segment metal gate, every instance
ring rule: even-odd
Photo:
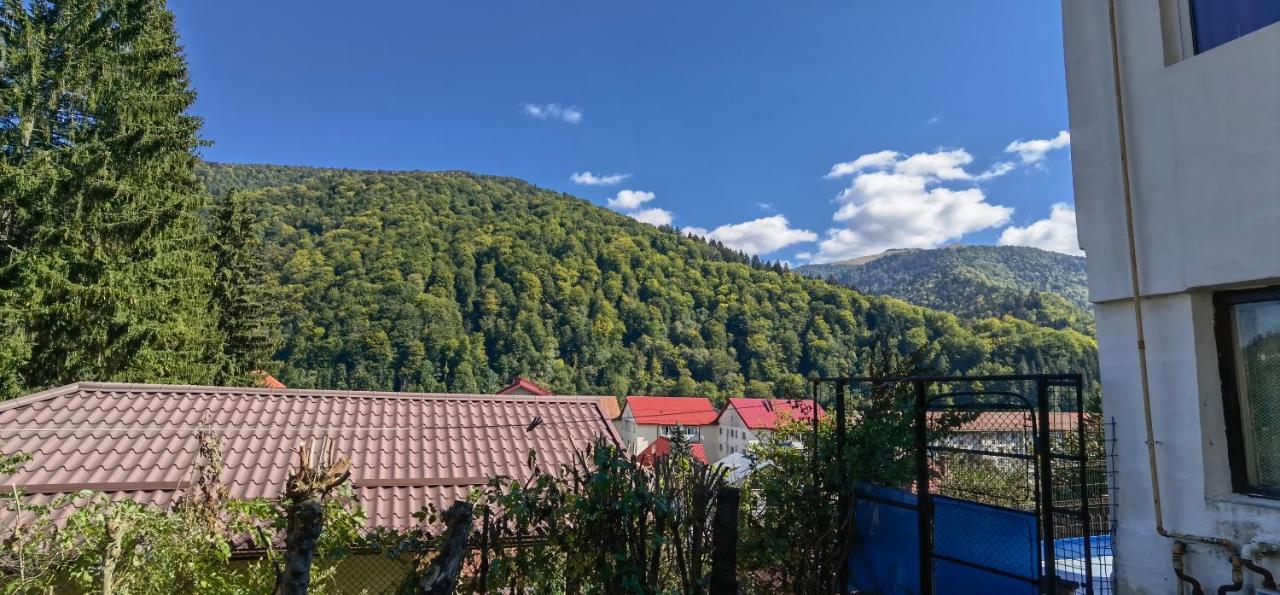
[[[860,535],[864,543],[851,554],[878,560],[910,556],[918,560],[914,588],[897,591],[944,595],[971,593],[1059,593],[1110,594],[1110,510],[1106,487],[1105,459],[1098,416],[1084,413],[1082,378],[1078,375],[1010,375],[977,377],[841,378],[815,380],[815,400],[821,384],[832,384],[838,425],[843,425],[846,393],[887,384],[908,393],[913,418],[915,479],[913,486],[868,486],[850,491],[854,502],[840,502],[862,513],[881,507],[896,508],[896,527],[883,527],[866,519],[857,530],[902,533],[907,518],[915,522],[914,540],[880,539],[874,534]],[[842,440],[846,430],[837,427],[836,440]],[[901,550],[908,544],[915,552]]]

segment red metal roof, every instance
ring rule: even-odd
[[[774,429],[784,420],[804,421],[813,419],[814,405],[812,401],[796,399],[730,398],[726,412],[731,408],[737,411],[746,427],[752,429]],[[819,419],[823,418],[825,413],[820,406],[817,408]]]
[[[367,513],[369,525],[402,528],[418,523],[411,515],[430,502],[444,508],[495,476],[525,477],[528,451],[533,449],[543,470],[557,469],[600,437],[622,443],[595,398],[395,393],[285,389],[79,383],[0,403],[0,444],[5,452],[22,451],[34,457],[10,477],[0,477],[3,494],[16,487],[40,504],[59,495],[91,488],[115,498],[167,506],[179,494],[197,458],[198,432],[203,426],[221,437],[225,468],[222,476],[233,498],[278,497],[287,479],[293,448],[310,437],[332,437],[338,455],[350,458],[355,491]],[[525,428],[537,416],[543,422],[530,432]]]
[[[710,425],[716,421],[718,414],[707,397],[676,397],[628,396],[623,411],[631,410],[637,424],[648,425],[668,425],[699,426]]]
[[[515,394],[525,394],[543,396],[548,396],[554,393],[533,381],[517,375],[513,380],[511,384],[498,391],[498,395]]]
[[[672,442],[665,436],[661,436],[642,451],[637,457],[637,461],[642,465],[651,466],[658,460],[668,455],[672,452],[673,446]],[[690,448],[692,457],[703,464],[709,464],[704,446],[700,443],[694,443]]]

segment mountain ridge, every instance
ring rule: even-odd
[[[300,387],[478,392],[495,390],[512,375],[530,376],[558,392],[588,394],[804,395],[806,376],[859,373],[877,348],[903,354],[920,352],[925,364],[941,372],[984,373],[1073,370],[1096,376],[1096,343],[1084,334],[1011,320],[973,326],[947,314],[785,272],[783,268],[666,228],[655,228],[571,195],[545,190],[515,178],[465,172],[387,172],[260,165],[205,164],[200,172],[210,193],[246,192],[257,207],[267,261],[280,288],[285,342],[276,357],[282,382]]]
[[[1022,246],[972,246],[950,245],[932,249],[898,249],[838,262],[795,267],[796,272],[849,286],[869,294],[896,297],[915,304],[952,313],[965,318],[985,318],[1009,315],[1032,322],[1057,328],[1071,327],[1092,334],[1092,307],[1088,301],[1084,258]]]

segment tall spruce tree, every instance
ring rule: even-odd
[[[276,302],[276,286],[265,265],[262,242],[257,228],[250,195],[243,192],[232,192],[215,205],[212,215],[212,234],[215,263],[214,301],[217,307],[219,332],[224,339],[222,365],[217,379],[220,384],[241,384],[251,380],[248,375],[257,370],[265,370],[279,342],[278,317],[273,307]]]
[[[218,372],[221,340],[210,298],[212,270],[207,233],[198,215],[205,195],[196,174],[199,119],[187,113],[194,99],[172,17],[163,0],[4,0],[0,10],[0,326],[8,341],[0,343],[0,389],[34,388],[79,380],[210,382]]]

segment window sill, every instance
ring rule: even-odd
[[[1269,498],[1260,496],[1237,493],[1223,495],[1210,497],[1207,500],[1211,503],[1234,506],[1242,506],[1260,509],[1271,510],[1280,510],[1280,499]]]

